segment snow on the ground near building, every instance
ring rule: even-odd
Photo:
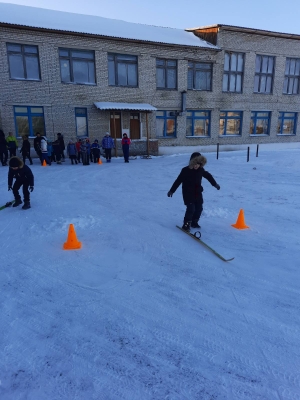
[[[288,150],[251,154],[250,162],[246,163],[246,151],[221,153],[218,161],[213,153],[207,154],[207,170],[212,173],[221,187],[220,192],[204,181],[204,211],[201,221],[202,239],[225,257],[236,257],[232,262],[226,263],[174,226],[181,224],[184,211],[180,188],[171,199],[167,197],[167,191],[189,158],[187,154],[135,160],[126,165],[120,157],[110,164],[84,166],[67,163],[44,168],[36,164],[32,167],[35,177],[35,189],[32,195],[32,208],[25,212],[19,207],[0,211],[1,248],[0,255],[1,308],[0,325],[0,400],[41,400],[78,399],[128,400],[255,399],[286,400],[300,398],[300,348],[299,261],[300,249],[299,226],[300,217],[299,150]],[[70,222],[74,224],[82,249],[78,251],[62,251]],[[7,168],[0,167],[0,204],[11,199],[11,192],[7,193]],[[233,228],[240,209],[244,210],[245,220],[251,229],[241,231]]]

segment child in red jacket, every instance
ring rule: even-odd
[[[129,163],[129,147],[131,143],[130,138],[128,138],[126,133],[123,134],[122,143],[122,147],[124,158],[125,163]]]

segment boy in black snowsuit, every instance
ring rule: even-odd
[[[206,158],[197,152],[191,155],[189,166],[183,168],[171,188],[167,195],[170,197],[174,194],[178,187],[182,184],[182,192],[184,203],[186,206],[186,212],[184,218],[183,230],[190,231],[190,227],[196,228],[200,228],[198,223],[203,209],[203,198],[202,194],[203,190],[201,183],[202,183],[202,177],[208,180],[211,184],[213,186],[220,190],[220,187],[215,180],[212,175],[203,168],[207,162]]]
[[[20,153],[22,154],[23,160],[24,165],[27,157],[28,158],[31,166],[33,163],[30,154],[30,143],[28,139],[28,136],[24,136],[23,138],[23,142],[22,146],[20,150]]]
[[[15,201],[12,207],[16,207],[22,203],[21,196],[20,198],[19,191],[20,188],[23,184],[23,188],[24,204],[22,209],[30,209],[30,192],[32,192],[34,188],[34,177],[30,168],[26,165],[23,162],[20,158],[16,157],[12,157],[9,161],[8,184],[8,191],[12,190],[15,198]],[[14,185],[13,183],[13,179],[15,179]]]
[[[8,153],[7,144],[4,132],[0,129],[0,160],[2,164],[2,166],[7,166]]]
[[[42,165],[43,160],[42,159],[41,142],[42,138],[39,132],[36,132],[36,137],[34,139],[34,148],[40,160],[40,161]]]

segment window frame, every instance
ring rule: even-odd
[[[221,137],[241,137],[242,135],[243,115],[243,111],[237,110],[220,110],[219,123],[219,132],[218,136]],[[237,134],[227,134],[227,124],[228,120],[233,120],[240,120],[240,126],[239,133]],[[221,119],[224,119],[225,123],[224,122],[223,134],[220,134],[220,125]],[[228,113],[238,113],[241,115],[237,116],[228,116]],[[222,118],[221,113],[225,113],[227,114],[223,117]]]
[[[41,73],[40,62],[39,49],[38,45],[34,45],[6,42],[6,47],[8,63],[10,79],[12,80],[31,81],[40,82],[41,80]],[[11,76],[10,59],[10,54],[21,54],[22,58],[22,65],[24,73],[24,78],[15,78]],[[25,60],[26,54],[30,57],[32,58],[36,58],[37,59],[38,71],[39,78],[35,79],[27,78],[27,69]],[[8,49],[9,44],[10,45],[21,46],[21,52],[13,51]],[[25,53],[25,47],[35,47],[37,51],[36,53]]]
[[[46,135],[46,129],[45,120],[44,107],[42,106],[29,106],[19,105],[15,105],[13,106],[14,120],[15,127],[16,137],[21,139],[22,135],[19,135],[18,131],[17,116],[27,116],[28,120],[29,132],[29,138],[35,138],[36,136],[34,132],[33,131],[32,117],[43,117],[44,132],[43,135]],[[43,112],[41,113],[33,113],[31,112],[31,108],[42,108]],[[16,111],[17,106],[18,107],[23,108],[27,108],[27,113],[17,112]]]
[[[59,65],[61,81],[62,84],[85,85],[92,86],[97,86],[96,72],[95,51],[93,50],[80,49],[76,48],[71,48],[59,47],[58,50],[59,61]],[[89,61],[93,61],[94,78],[94,82],[90,83],[91,82],[78,82],[74,81],[73,61],[84,61],[88,62]],[[69,67],[70,81],[64,81],[62,76],[61,61],[62,60],[68,60],[69,62]],[[89,53],[93,55],[92,59],[76,57],[72,56],[72,52],[76,52]],[[60,51],[66,51],[70,54],[68,56],[64,56],[60,55]]]
[[[192,114],[192,116],[186,116],[186,120],[191,120],[192,122],[192,135],[186,135],[187,138],[210,138],[211,134],[211,110],[188,110],[186,111],[187,113],[191,112]],[[208,126],[207,135],[203,136],[194,134],[194,128],[195,120],[208,120],[209,122]],[[195,116],[196,111],[197,112],[208,113],[208,116]]]
[[[204,91],[212,91],[213,71],[213,64],[212,62],[208,62],[200,61],[198,62],[194,61],[188,61],[188,69],[187,86],[187,90]],[[199,89],[195,88],[196,74],[197,71],[199,71],[206,75],[208,73],[210,73],[210,88],[208,89]],[[192,88],[189,87],[189,71],[192,71],[192,77],[193,75],[192,82]],[[198,67],[195,66],[198,64],[202,64],[209,65],[210,69],[209,70],[204,68]],[[190,64],[194,64],[191,68]]]
[[[85,137],[89,137],[88,120],[87,108],[85,107],[75,107],[74,111],[75,113],[75,119],[76,137],[78,138]],[[77,117],[82,117],[84,116],[86,120],[86,134],[84,135],[78,135]],[[85,114],[79,113],[78,110],[85,110]]]
[[[251,111],[250,126],[250,136],[270,136],[270,132],[271,120],[272,115],[271,111]],[[251,124],[252,120],[254,120],[253,125],[253,132],[256,132],[256,127],[258,118],[259,119],[267,119],[268,121],[268,128],[267,133],[259,134],[261,133],[251,133]],[[258,116],[259,113],[268,113],[268,117],[266,117]],[[255,114],[255,116],[251,115],[254,114]]]
[[[277,135],[282,136],[294,136],[296,135],[297,127],[298,113],[296,112],[285,112],[279,111],[278,118],[278,123],[277,128],[280,123],[280,132],[277,131]],[[294,124],[294,126],[293,133],[283,133],[284,121],[287,120],[293,120]],[[294,114],[294,117],[287,117],[283,116],[286,114]]]
[[[138,88],[139,86],[139,76],[138,69],[139,71],[138,57],[137,55],[133,55],[118,53],[114,53],[108,52],[107,54],[108,68],[108,86],[119,87],[125,87]],[[122,64],[129,65],[136,65],[136,80],[137,84],[135,85],[123,85],[118,83],[119,78],[118,73],[118,64]],[[113,61],[108,59],[110,56],[114,58],[113,63],[114,61],[114,76],[115,84],[110,84],[109,73],[109,61]],[[118,56],[120,56],[135,57],[135,61],[125,60],[118,60]],[[128,68],[126,71],[126,75],[127,81],[128,83]]]
[[[168,116],[167,113],[173,113],[173,111],[167,110],[157,110],[157,112],[162,112],[165,114],[162,116],[157,116],[156,114],[156,119],[164,120],[164,129],[163,136],[158,136],[156,131],[156,137],[159,138],[169,139],[173,139],[177,137],[177,117],[176,115],[172,116]],[[174,128],[175,126],[174,134],[171,136],[166,134],[167,128],[167,121],[169,120],[173,120],[174,122]]]
[[[223,70],[222,87],[222,92],[227,93],[243,93],[244,72],[245,64],[245,53],[240,52],[228,51],[224,51],[224,66]],[[232,56],[236,54],[237,60],[237,70],[238,68],[238,56],[241,55],[243,59],[243,66],[242,71],[237,71],[231,70],[232,64]],[[241,76],[241,89],[240,91],[236,90],[237,83],[237,79],[236,78],[235,81],[235,90],[230,90],[230,81],[231,76],[236,76],[234,77]],[[228,71],[225,71],[225,59],[227,53],[229,56],[229,66]],[[224,75],[228,75],[227,90],[224,90]]]
[[[172,59],[156,57],[156,89],[159,90],[178,90],[178,60],[176,59]],[[169,70],[175,70],[176,72],[176,81],[175,88],[171,88],[167,87],[167,71]],[[161,69],[165,71],[164,83],[165,83],[164,87],[162,87],[158,86],[157,77],[157,73],[159,69]],[[167,63],[169,62],[175,62],[176,64],[176,66],[168,66]],[[158,61],[162,61],[164,62],[164,66],[158,65],[157,64]]]
[[[272,56],[256,54],[255,65],[254,87],[254,93],[259,94],[273,95],[273,91],[275,72],[275,67],[276,57]],[[260,91],[262,77],[266,77],[266,81],[268,77],[271,77],[271,88],[270,92],[263,91]],[[273,59],[273,64],[272,73],[265,72],[261,72],[264,58],[268,58],[267,71],[268,69],[269,63],[269,59]],[[260,72],[256,72],[256,62],[258,57],[261,57],[260,66]],[[255,91],[255,81],[256,77],[259,77],[258,90],[259,91]],[[267,88],[267,82],[266,84],[265,88],[266,86]]]
[[[283,87],[283,94],[288,95],[299,95],[300,91],[300,66],[298,76],[296,73],[297,63],[300,64],[300,58],[287,57],[286,60],[285,71]],[[290,86],[290,81],[291,79],[296,80],[294,79],[298,79],[298,82],[297,89],[296,93],[289,93],[288,90]],[[291,61],[295,61],[295,74],[286,73],[288,61],[290,63]],[[287,89],[285,92],[285,83],[287,79]],[[290,73],[291,64],[289,64],[289,71]],[[293,82],[293,86],[294,88],[294,84]]]

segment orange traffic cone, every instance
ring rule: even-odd
[[[241,209],[238,216],[236,223],[231,225],[232,226],[237,229],[241,230],[242,229],[246,229],[250,227],[245,224],[244,213],[243,209]]]
[[[81,242],[78,241],[73,223],[69,225],[69,230],[67,240],[64,244],[63,247],[64,250],[73,250],[80,249],[82,245]]]
[[[101,158],[99,158],[98,163],[100,166],[102,163]]]
[[[47,165],[46,161],[44,160],[42,164],[43,167],[46,167]]]

